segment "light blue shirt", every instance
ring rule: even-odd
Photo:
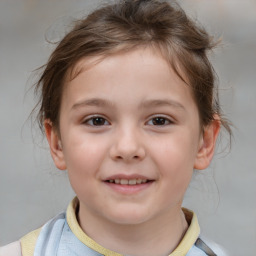
[[[40,233],[35,247],[34,256],[103,256],[103,255],[90,248],[80,241],[74,234],[69,227],[67,222],[65,213],[61,213],[54,218],[47,222],[42,228]],[[185,256],[207,256],[207,254],[203,251],[194,245]]]

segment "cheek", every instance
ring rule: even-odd
[[[72,136],[64,138],[63,143],[63,151],[66,164],[71,185],[75,191],[78,189],[85,189],[90,186],[94,182],[96,182],[95,179],[97,180],[100,166],[105,156],[104,152],[106,151],[102,144],[98,142],[98,141],[87,136],[79,135],[78,133]]]
[[[73,152],[71,147],[69,153],[67,161],[67,170],[70,184],[76,194],[80,200],[88,202],[97,196],[97,191],[96,191],[98,179],[99,161],[97,151],[92,149],[85,146],[78,148],[81,150],[73,150]]]
[[[64,152],[64,156],[66,161],[67,166],[71,168],[75,165],[76,166],[83,170],[86,169],[92,170],[96,162],[101,158],[103,154],[106,150],[106,143],[100,138],[96,136],[90,136],[82,131],[80,131],[77,129],[63,139]]]
[[[193,170],[193,164],[197,154],[198,140],[197,136],[193,136],[189,131],[185,132],[181,132],[169,135],[166,138],[156,139],[155,142],[151,140],[151,142],[156,146],[151,145],[151,149],[154,149],[154,153],[151,154],[155,155],[157,159],[163,163],[168,164],[173,168],[180,165],[185,167],[186,166],[192,166]]]
[[[154,148],[154,152],[151,152],[153,157],[152,158],[159,171],[160,176],[168,180],[173,187],[186,187],[190,181],[193,171],[194,162],[196,157],[197,150],[196,138],[193,138],[189,132],[182,132],[179,134],[177,133],[169,136],[169,138],[164,139],[156,144]]]

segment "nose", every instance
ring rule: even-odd
[[[115,133],[112,146],[111,145],[110,154],[111,158],[116,161],[121,160],[126,162],[139,161],[143,160],[145,157],[146,153],[144,145],[142,135],[135,129],[127,128],[125,129],[121,129]]]

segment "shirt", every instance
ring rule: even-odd
[[[28,234],[20,239],[20,247],[17,242],[12,244],[7,247],[0,248],[0,256],[10,255],[17,256],[70,256],[74,255],[79,256],[126,256],[105,248],[89,237],[81,228],[77,220],[76,212],[79,202],[76,196],[69,205],[66,212],[61,213],[49,221],[42,227]],[[194,212],[182,208],[189,226],[185,234],[177,248],[168,256],[205,256],[209,255],[212,256],[216,255],[199,237],[200,230],[197,218]]]

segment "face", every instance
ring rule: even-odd
[[[149,49],[138,49],[128,53],[117,54],[106,58],[94,65],[88,65],[97,59],[95,58],[81,60],[78,65],[81,71],[74,79],[66,83],[60,111],[60,130],[58,135],[50,125],[46,126],[47,136],[52,149],[52,155],[57,167],[61,169],[67,169],[71,184],[80,201],[80,214],[93,215],[100,219],[114,223],[136,224],[150,221],[166,213],[180,209],[183,197],[192,175],[193,169],[201,166],[202,151],[206,144],[200,133],[200,124],[198,111],[189,88],[175,73],[161,56]]]

